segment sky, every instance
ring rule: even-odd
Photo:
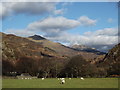
[[[47,38],[48,39],[52,41],[61,43],[68,46],[77,44],[78,45],[85,45],[91,47],[93,47],[101,51],[106,51],[111,48],[118,43],[118,9],[117,2],[12,2],[7,3],[3,2],[1,8],[2,6],[2,11],[0,11],[0,15],[2,22],[2,28],[1,32],[3,32],[9,34],[14,34],[18,36],[26,37],[37,34]]]

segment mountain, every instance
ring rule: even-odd
[[[35,40],[45,40],[45,38],[38,35],[33,35],[35,36],[29,36],[29,38],[31,38]]]
[[[22,37],[11,34],[0,33],[2,37],[2,41],[0,43],[2,51],[2,59],[3,67],[2,65],[3,71],[3,75],[11,74],[8,72],[16,71],[20,73],[28,72],[32,75],[36,75],[37,72],[44,72],[44,70],[46,70],[45,75],[50,75],[49,73],[54,71],[53,76],[57,67],[58,72],[60,72],[65,66],[69,61],[71,58],[77,55],[84,58],[86,61],[92,64],[94,64],[94,61],[99,57],[104,55],[98,55],[94,53],[88,52],[79,51],[74,49],[70,47],[65,46],[59,43],[53,42],[45,38],[38,35],[36,35],[28,37]],[[102,56],[101,60],[103,58]]]
[[[95,58],[99,56],[95,53],[87,51],[86,52],[80,51],[70,47],[65,46],[59,43],[53,42],[49,40],[44,38],[45,39],[41,39],[41,36],[38,36],[36,37],[36,36],[36,35],[29,37],[26,39],[33,41],[33,42],[41,44],[44,48],[47,48],[57,53],[61,56],[66,57],[72,57],[78,55],[82,55],[85,59],[89,60],[93,60]],[[37,40],[33,38],[34,37],[35,37],[37,38]],[[38,38],[40,37],[40,39]]]
[[[100,55],[106,54],[106,53],[98,51],[97,49],[93,48],[83,45],[74,45],[70,47],[72,48],[79,51],[88,52],[94,53]]]
[[[3,34],[2,32],[2,55],[3,59],[8,60],[17,60],[21,57],[24,56],[34,58],[39,59],[43,57],[61,57],[54,51],[49,50],[51,49],[45,48],[41,45],[42,44],[36,43],[23,37],[16,36],[12,34]]]
[[[82,51],[87,49],[90,47],[82,46],[78,46],[82,49],[78,50],[73,49],[77,47],[77,46],[73,48],[62,45],[63,44],[53,42],[45,38],[38,35],[36,35],[28,37],[22,37],[11,34],[0,33],[0,35],[2,39],[0,42],[0,48],[2,51],[2,65],[3,75],[11,75],[10,72],[16,72],[14,71],[21,73],[29,73],[34,76],[35,74],[35,77],[38,72],[40,76],[46,75],[48,75],[44,77],[56,77],[62,71],[63,71],[63,75],[65,75],[64,71],[66,67],[72,59],[73,57],[78,56],[79,58],[79,60],[81,63],[86,62],[86,63],[81,70],[86,70],[82,72],[84,72],[88,74],[90,73],[92,76],[92,72],[90,71],[95,71],[94,74],[98,76],[115,75],[119,73],[118,70],[119,70],[118,65],[120,66],[119,57],[120,59],[120,44],[117,45],[108,52],[108,54],[99,54],[92,52],[84,51]],[[72,62],[74,62],[74,59],[76,59],[75,57]]]
[[[62,56],[69,56],[67,57],[72,56],[73,56],[77,54],[78,52],[74,50],[70,49],[59,43],[56,43],[48,40],[42,37],[37,35],[38,36],[35,35],[33,36],[31,36],[27,38],[29,40],[39,44],[43,46],[43,47],[55,52]]]
[[[95,58],[99,56],[100,55],[95,54],[95,53],[79,51],[73,49],[69,47],[67,47],[59,43],[57,43],[50,41],[45,38],[38,35],[31,36],[27,38],[23,37],[21,37],[11,34],[7,34],[1,33],[2,39],[2,55],[3,59],[8,60],[16,60],[20,58],[21,57],[25,56],[36,59],[39,59],[43,57],[51,57],[64,58],[68,58],[78,55],[82,55],[85,59],[89,61],[89,60],[93,60]]]

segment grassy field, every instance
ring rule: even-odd
[[[60,84],[60,82],[57,78],[53,78],[51,79],[49,78],[44,80],[38,79],[25,80],[17,79],[3,79],[2,84],[3,88],[118,88],[118,79],[116,78],[85,78],[85,80],[82,80],[78,78],[72,78],[71,80],[67,79],[66,78],[66,83],[64,84]]]

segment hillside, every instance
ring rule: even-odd
[[[33,36],[31,36],[26,39],[28,39],[32,41],[36,42],[40,44],[45,48],[48,48],[54,51],[60,55],[60,56],[67,57],[72,57],[78,55],[82,55],[85,59],[91,61],[89,60],[93,60],[93,59],[98,57],[100,55],[96,55],[98,54],[91,52],[86,52],[88,51],[84,52],[85,51],[79,51],[74,49],[70,47],[65,46],[59,43],[56,43],[48,40],[44,38],[45,39],[41,39],[41,36],[35,35]],[[36,37],[37,36],[39,37]],[[38,39],[35,39],[36,38]]]
[[[117,45],[116,45],[111,49],[109,51],[106,55],[103,60],[98,61],[97,64],[98,66],[104,68],[107,72],[108,75],[120,75],[120,43]]]
[[[19,37],[11,34],[5,35],[7,34],[2,34],[2,50],[3,54],[2,52],[3,59],[12,60],[17,60],[19,57],[24,56],[35,58],[42,58],[43,56],[48,57],[58,57],[59,55],[58,56],[56,52],[55,54],[55,52],[48,49],[44,48],[41,44],[35,43],[34,42],[22,37]]]

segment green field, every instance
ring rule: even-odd
[[[2,87],[5,88],[118,88],[118,78],[85,78],[85,80],[82,80],[78,78],[72,78],[71,80],[67,79],[66,78],[66,83],[64,84],[60,84],[60,81],[56,78],[49,78],[44,80],[38,79],[25,80],[19,79],[3,79],[2,83]]]

